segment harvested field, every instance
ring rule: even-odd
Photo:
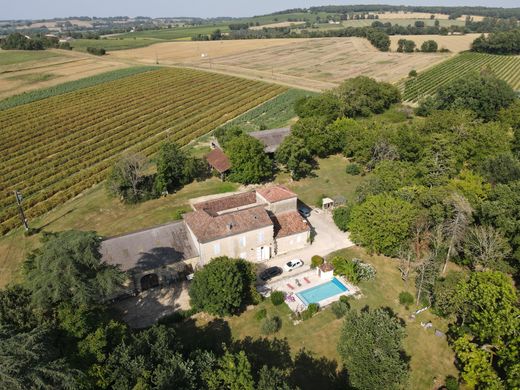
[[[307,90],[318,91],[335,87],[343,80],[360,75],[366,75],[381,80],[395,82],[406,76],[410,70],[414,69],[419,71],[449,58],[450,54],[434,53],[420,53],[408,54],[379,52],[364,38],[320,38],[315,39],[248,40],[240,41],[176,42],[158,44],[151,47],[112,53],[110,57],[131,60],[145,64],[154,63],[157,56],[161,65],[179,65],[200,68],[255,79],[260,79]],[[202,52],[208,56],[201,57]]]
[[[114,61],[107,58],[100,58],[89,55],[61,50],[45,50],[47,51],[31,53],[16,51],[17,57],[22,58],[22,61],[13,62],[5,60],[6,64],[0,63],[0,99],[36,89],[48,87],[109,71],[128,67],[129,65],[121,61]],[[0,61],[4,54],[0,53]]]
[[[249,28],[251,30],[261,30],[264,28],[279,28],[295,26],[305,24],[305,22],[279,22],[275,23],[272,23],[258,26],[254,26]]]
[[[28,218],[39,216],[105,179],[107,171],[122,153],[142,153],[148,156],[153,155],[163,141],[170,140],[183,145],[286,90],[282,87],[244,79],[187,69],[157,69],[30,103],[0,112],[0,126],[2,133],[0,144],[0,233],[4,233],[20,224],[12,192],[15,188],[24,194],[24,203]]]
[[[444,20],[449,20],[449,15],[447,14],[419,12],[410,12],[400,11],[398,12],[386,12],[384,13],[370,12],[370,14],[377,14],[379,20],[396,19],[413,19],[417,20],[424,19],[430,19],[431,15],[435,15],[435,19]],[[482,16],[469,16],[475,21],[481,21],[485,18]],[[465,21],[467,15],[463,15],[455,20]]]
[[[482,34],[467,34],[465,35],[451,35],[447,36],[435,35],[410,35],[404,36],[398,35],[390,36],[391,42],[391,50],[394,51],[397,49],[398,41],[401,39],[405,39],[414,41],[418,48],[427,40],[433,40],[437,42],[440,49],[445,48],[455,53],[470,50],[472,42]]]

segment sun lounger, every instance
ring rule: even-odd
[[[294,287],[290,284],[288,282],[287,287],[290,288],[292,290],[294,290]]]
[[[303,278],[306,283],[310,284],[311,283],[309,279],[306,277]]]

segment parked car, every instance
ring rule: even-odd
[[[282,274],[283,270],[279,267],[274,266],[266,269],[260,273],[260,279],[264,281],[264,282],[270,280],[270,279],[279,275]]]
[[[305,205],[302,204],[298,206],[298,211],[302,217],[307,218],[311,215],[311,209]]]
[[[292,271],[292,270],[303,266],[304,262],[300,259],[294,259],[289,261],[284,265],[284,270],[288,272]]]

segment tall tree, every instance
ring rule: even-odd
[[[291,135],[286,137],[277,150],[275,157],[277,162],[286,166],[286,169],[290,172],[291,176],[294,180],[298,180],[307,176],[312,171],[313,161],[312,157],[308,149],[306,148],[303,140]]]
[[[169,191],[174,191],[186,184],[190,182],[193,178],[186,174],[185,168],[190,157],[176,144],[172,142],[167,142],[162,144],[156,157],[157,172],[154,185],[156,193],[160,194]]]
[[[350,217],[349,228],[351,233],[351,237],[353,241],[367,247],[371,250],[391,256],[396,255],[404,243],[410,236],[410,230],[417,215],[417,209],[410,203],[387,194],[382,194],[369,197],[361,204],[354,207]]]
[[[229,141],[226,148],[226,151],[230,159],[232,167],[229,177],[230,180],[245,184],[261,183],[271,177],[273,173],[273,163],[265,152],[263,144],[258,140],[248,135],[243,134]]]
[[[77,389],[82,376],[80,371],[70,369],[64,360],[60,358],[56,347],[57,339],[50,330],[40,327],[35,328],[31,331],[20,333],[14,333],[4,327],[0,327],[0,388],[16,390],[35,389],[49,390],[56,389]]]
[[[134,203],[143,199],[149,189],[145,187],[148,167],[148,160],[143,156],[138,154],[124,155],[113,167],[108,177],[107,184],[109,192],[127,202]]]
[[[251,263],[240,259],[232,259],[225,257],[219,257],[214,259],[202,269],[196,271],[189,292],[192,306],[200,310],[206,311],[211,314],[223,316],[237,313],[243,306],[246,303],[252,299],[251,293],[253,284],[256,279],[252,267]]]
[[[24,266],[27,287],[32,293],[32,299],[39,307],[48,308],[63,303],[67,303],[77,307],[97,303],[114,293],[121,285],[125,279],[124,274],[116,267],[103,262],[99,250],[102,239],[94,232],[84,232],[71,230],[59,233],[48,233],[42,239],[42,246],[27,257]]]
[[[255,390],[255,385],[251,371],[251,366],[244,351],[239,351],[241,352],[234,354],[227,351],[219,361],[216,368],[208,377],[208,389],[213,390],[218,390],[222,389],[231,390]]]
[[[469,203],[463,196],[456,193],[453,193],[448,200],[448,207],[450,208],[451,214],[444,224],[444,230],[447,243],[447,251],[442,273],[446,272],[447,265],[460,243],[463,242],[472,219],[473,209]]]
[[[408,364],[404,358],[403,347],[402,343],[406,334],[404,327],[399,320],[387,310],[381,308],[373,310],[364,310],[359,313],[352,309],[347,315],[342,329],[338,347],[338,351],[348,371],[351,384],[358,390],[399,389],[406,384],[408,373]]]
[[[508,243],[499,231],[498,231],[491,226],[478,226],[470,229],[466,238],[464,248],[465,255],[470,259],[472,266],[478,270],[487,269],[496,269],[510,253],[511,249]]]

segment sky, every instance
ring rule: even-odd
[[[335,4],[369,4],[420,5],[458,5],[500,7],[520,7],[519,0],[496,0],[492,2],[488,0],[422,0],[408,1],[360,0],[356,2],[327,0],[323,1],[317,0],[306,1],[302,0],[147,0],[23,0],[0,0],[0,20],[21,19],[38,19],[71,16],[139,16],[162,17],[187,16],[204,17],[230,16],[234,17],[259,15],[291,8],[307,8],[313,6]]]

